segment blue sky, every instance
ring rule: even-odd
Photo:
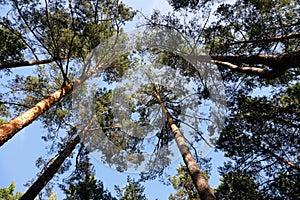
[[[25,128],[0,148],[0,187],[7,187],[14,180],[17,186],[16,191],[24,191],[27,189],[22,185],[33,178],[36,178],[36,174],[40,171],[35,167],[35,163],[38,157],[47,153],[45,146],[40,137],[47,131],[43,129],[42,130],[40,122],[34,122],[34,123]],[[102,164],[94,158],[91,159],[95,165],[96,175],[98,179],[103,181],[105,186],[110,191],[114,193],[114,185],[122,186],[126,184],[126,179],[127,175],[138,177],[133,174],[120,173]],[[171,9],[167,2],[162,0],[147,1],[137,0],[123,0],[126,4],[131,6],[135,9],[139,10],[148,16],[155,9],[161,10],[164,14],[171,10]],[[167,199],[170,193],[174,191],[171,186],[166,186],[156,181],[146,182],[146,194],[149,199]],[[212,186],[216,186],[218,182],[218,175],[216,171],[216,167],[214,164],[210,183]],[[29,74],[34,67],[28,67],[24,68],[20,68],[13,71],[17,74]],[[213,153],[209,156],[213,155],[212,163],[220,163],[223,159],[222,155]],[[181,160],[178,160],[169,167],[172,168],[169,172],[174,174],[176,168]],[[137,21],[136,19],[134,22],[128,25],[127,29],[132,29]],[[5,83],[8,78],[2,78],[0,83]],[[60,199],[62,198],[62,194],[58,193]]]

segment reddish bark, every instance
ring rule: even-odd
[[[195,186],[198,192],[201,199],[202,200],[216,200],[216,198],[214,194],[212,189],[210,187],[207,180],[204,175],[201,171],[197,163],[189,150],[189,149],[182,134],[177,126],[168,110],[165,106],[163,101],[160,96],[156,90],[154,90],[153,95],[156,98],[166,117],[173,133],[174,134],[177,145],[182,155],[183,159]]]
[[[0,127],[0,147],[17,133],[25,127],[32,123],[34,120],[46,111],[52,106],[69,93],[73,91],[74,86],[80,85],[82,83],[88,78],[102,68],[102,64],[100,64],[92,70],[85,74],[81,78],[76,80],[76,81],[65,86],[55,92],[54,92],[48,97],[47,97],[39,102],[31,108],[21,114]]]

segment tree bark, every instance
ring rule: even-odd
[[[298,166],[294,163],[288,160],[284,159],[284,158],[277,155],[277,154],[270,150],[265,148],[266,147],[261,147],[264,153],[265,151],[266,153],[271,155],[278,161],[288,165],[292,168],[297,170],[300,171],[300,167]]]
[[[262,68],[256,67],[241,67],[228,62],[225,62],[216,60],[212,60],[213,63],[221,65],[231,69],[233,71],[239,72],[251,75],[256,75],[262,78],[271,79],[273,79],[279,77],[285,73],[287,69],[278,69],[266,70]]]
[[[164,103],[156,89],[154,89],[153,96],[156,98],[166,117],[173,133],[174,134],[177,145],[182,155],[183,159],[195,186],[199,194],[201,200],[216,200],[216,198],[214,194],[212,189],[210,187],[207,180],[204,175],[201,171],[197,163],[189,150],[184,138],[178,127],[175,123],[171,115],[168,110],[165,106]]]
[[[209,63],[214,63],[225,67],[230,69],[230,70],[239,72],[244,73],[250,75],[254,75],[258,76],[262,78],[270,79],[274,79],[281,76],[289,69],[296,68],[300,68],[300,52],[293,52],[295,53],[277,54],[279,55],[267,54],[263,54],[248,56],[250,55],[196,55],[184,56],[188,60],[196,63],[200,62]],[[265,67],[268,66],[268,68]]]
[[[283,69],[296,68],[300,68],[300,52],[295,52],[297,53],[291,53],[275,55],[271,54],[262,54],[249,56],[247,55],[223,55],[225,56],[219,55],[211,55],[210,57],[214,60],[222,61],[227,62],[234,63],[232,64],[241,63],[251,65],[264,65],[274,69]]]
[[[75,86],[79,85],[92,75],[96,73],[98,70],[102,68],[102,64],[98,64],[95,68],[87,73],[84,74],[81,78],[76,80],[76,81],[65,86],[53,93],[48,97],[47,97],[39,102],[31,108],[21,114],[8,122],[0,126],[0,147],[17,133],[25,127],[32,123],[33,121],[46,111],[57,102],[72,91],[73,91],[75,84]]]
[[[81,138],[85,137],[86,133],[89,131],[91,126],[95,119],[96,119],[97,115],[96,114],[92,116],[92,117],[88,124],[85,127],[75,138],[71,140],[59,154],[59,156],[52,162],[50,166],[46,168],[46,169],[31,186],[23,195],[20,199],[21,200],[34,200],[34,199],[54,176],[58,171],[63,163],[70,155],[75,148],[78,143],[80,143],[81,139]]]
[[[53,162],[44,172],[31,186],[24,194],[20,199],[21,200],[34,200],[34,199],[54,176],[58,171],[63,163],[75,148],[76,146],[80,141],[80,137],[78,135],[77,137],[67,144],[63,151],[60,152],[59,155]]]
[[[43,64],[48,64],[58,60],[65,60],[69,58],[67,57],[62,57],[58,58],[54,58],[42,60],[38,60],[24,61],[8,61],[0,62],[0,69],[5,69],[12,68],[23,67],[36,65]]]

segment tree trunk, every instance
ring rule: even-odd
[[[177,126],[168,110],[165,106],[163,101],[155,88],[153,94],[153,95],[157,100],[163,110],[164,114],[165,114],[172,131],[175,137],[176,142],[179,149],[182,155],[183,159],[195,186],[198,192],[201,199],[202,200],[216,200],[216,198],[214,194],[212,189],[210,187],[207,180],[201,171],[199,167],[191,153],[188,147],[182,134]]]
[[[80,142],[80,139],[79,134],[77,137],[67,144],[64,150],[59,153],[59,155],[53,162],[44,172],[31,186],[24,194],[20,199],[21,200],[34,200],[34,199],[54,176],[57,172],[63,163],[75,148],[78,143]]]
[[[88,124],[85,127],[74,139],[69,142],[66,146],[59,154],[59,155],[43,173],[31,186],[24,194],[20,199],[21,200],[34,200],[34,199],[54,176],[58,171],[61,166],[66,159],[66,158],[70,156],[71,153],[75,148],[78,143],[80,143],[82,137],[85,137],[86,134],[89,130],[91,126],[95,119],[96,119],[97,115],[96,114],[92,116],[92,117]]]
[[[76,81],[67,85],[53,93],[48,97],[47,97],[39,102],[31,108],[21,114],[8,122],[0,126],[0,146],[1,146],[18,132],[28,125],[32,123],[35,119],[46,111],[52,106],[69,93],[74,89],[74,85],[79,85],[92,75],[96,73],[102,66],[100,63],[96,68],[85,74],[81,78],[76,80]]]

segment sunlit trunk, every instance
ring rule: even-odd
[[[72,91],[74,87],[74,85],[79,85],[92,75],[96,73],[101,67],[102,69],[102,65],[98,65],[96,68],[87,73],[79,79],[76,80],[76,81],[65,86],[53,93],[48,97],[42,100],[32,107],[18,116],[6,123],[1,126],[0,127],[0,146],[1,146],[7,141],[11,138],[17,133],[25,127],[30,124],[38,117],[53,106],[56,103],[60,101],[60,99],[61,99]]]
[[[204,175],[201,171],[197,163],[189,150],[184,138],[178,127],[175,123],[171,115],[168,110],[165,106],[163,101],[160,96],[156,90],[154,90],[153,94],[155,98],[156,98],[166,117],[173,133],[178,147],[181,153],[186,166],[187,166],[188,171],[198,192],[201,199],[202,200],[216,200],[216,198],[214,194],[212,189],[210,187],[207,180]]]

